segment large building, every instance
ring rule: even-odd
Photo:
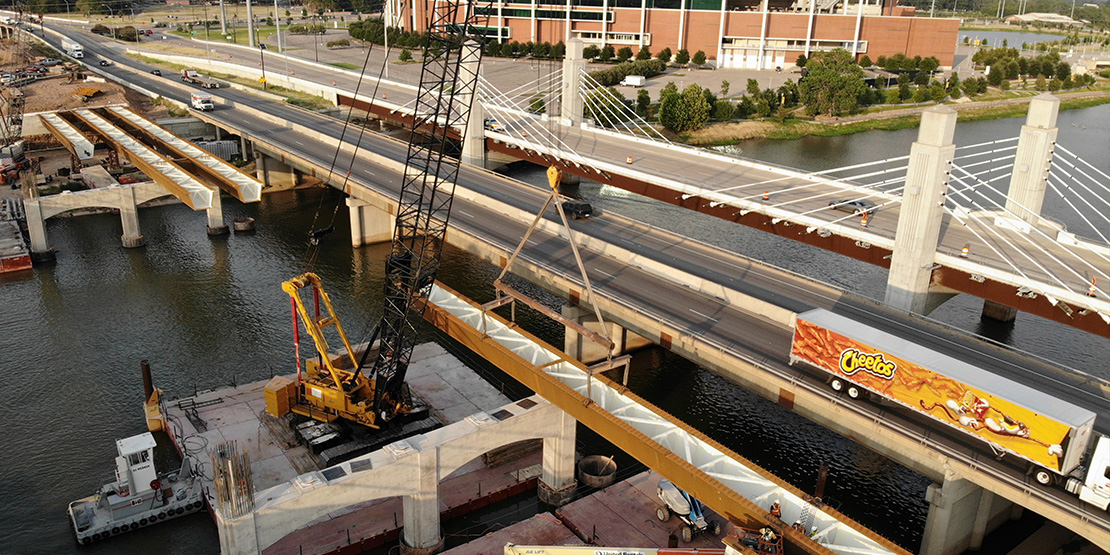
[[[875,59],[901,52],[909,56],[936,56],[944,68],[952,66],[957,40],[959,19],[914,17],[914,9],[897,5],[895,0],[862,0],[851,5],[848,0],[497,0],[479,4],[479,14],[488,18],[487,36],[502,41],[559,43],[575,36],[595,45],[630,46],[634,52],[645,46],[654,54],[667,47],[676,52],[683,47],[693,53],[700,50],[719,67],[765,69],[792,66],[798,55],[839,48]],[[428,9],[438,0],[386,0],[386,17],[407,29],[423,30]]]

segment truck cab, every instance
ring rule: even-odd
[[[1110,510],[1110,437],[1099,436],[1097,440],[1088,465],[1085,479],[1081,480],[1073,476],[1068,479],[1065,487],[1069,492],[1077,495],[1082,500],[1104,510]]]
[[[210,111],[214,109],[214,104],[211,95],[206,93],[192,93],[190,101],[191,108],[201,111]]]

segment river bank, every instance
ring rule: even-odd
[[[790,119],[780,122],[771,119],[712,124],[693,132],[678,137],[678,141],[697,146],[713,146],[734,145],[746,140],[757,139],[791,140],[809,136],[833,137],[873,130],[896,130],[919,126],[922,111],[937,104],[925,103],[908,108],[897,108],[836,118],[819,117],[814,120]],[[1027,111],[1027,105],[1036,93],[1018,97],[975,102],[964,102],[952,101],[944,104],[958,111],[960,122],[997,119],[1023,116]],[[1057,94],[1061,101],[1061,110],[1087,108],[1110,103],[1110,90],[1097,90]]]

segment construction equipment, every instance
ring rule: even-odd
[[[404,380],[417,336],[416,325],[423,320],[426,299],[438,271],[460,160],[449,155],[449,130],[466,125],[476,89],[482,46],[469,37],[482,27],[476,25],[474,7],[469,0],[438,2],[429,15],[429,44],[424,54],[391,251],[386,265],[385,312],[360,355],[352,346],[317,276],[307,273],[282,284],[293,300],[295,331],[298,316],[314,340],[319,358],[306,364],[306,377],[294,389],[293,411],[327,422],[339,417],[377,428],[399,415],[409,414],[414,406]],[[343,345],[343,352],[332,352],[323,332],[333,326]],[[310,315],[300,295],[310,286],[317,301],[315,313]],[[330,227],[313,232],[315,240],[328,231]],[[320,317],[319,300],[327,309],[327,315]],[[299,346],[297,371],[300,377]],[[372,356],[372,364],[365,363]]]
[[[28,171],[31,165],[24,153],[24,142],[22,138],[23,118],[25,99],[22,87],[26,79],[13,78],[0,92],[0,177],[4,184],[12,183],[12,188],[16,187],[15,181],[30,181],[31,177]],[[8,23],[15,28],[11,34],[11,72],[14,77],[17,72],[16,68],[21,67],[25,64],[25,45],[22,32],[17,29],[23,18],[22,6],[18,5],[12,8],[18,11],[18,19]]]

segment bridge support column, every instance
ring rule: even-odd
[[[263,183],[264,187],[272,191],[291,189],[297,186],[297,181],[296,170],[279,160],[258,152],[255,153],[256,169],[256,178]]]
[[[216,189],[213,193],[211,206],[206,210],[207,214],[207,235],[214,236],[224,235],[229,233],[228,227],[225,223],[222,210],[222,202],[220,190]]]
[[[607,353],[602,346],[583,337],[573,329],[565,328],[564,352],[577,360],[586,363],[591,363],[607,359]],[[613,322],[605,322],[610,338],[616,345],[613,355],[623,354],[628,351],[652,345],[652,341],[626,329]],[[561,310],[562,315],[594,331],[601,332],[602,327],[597,321],[593,311],[578,306],[564,305]]]
[[[480,101],[474,101],[470,111],[463,141],[461,157],[462,163],[486,169],[486,148],[484,131],[486,112]]]
[[[907,177],[897,229],[885,297],[885,302],[895,308],[924,315],[948,298],[930,295],[930,284],[939,236],[949,172],[955,149],[953,142],[957,112],[946,106],[935,106],[924,110],[918,140],[912,145],[907,171]]]
[[[462,163],[483,168],[486,168],[486,148],[484,131],[486,112],[482,103],[477,99],[476,94],[462,100],[470,104],[470,109],[463,136],[461,159]],[[480,71],[478,64],[478,57],[475,52],[470,54],[464,53],[464,61],[459,73]],[[466,47],[472,47],[469,41]],[[481,48],[475,44],[472,48]]]
[[[403,496],[403,515],[404,527],[400,546],[402,555],[429,555],[442,549],[444,540],[441,534],[438,492],[439,478],[438,472],[439,462],[437,449],[431,448],[416,455],[416,478],[417,494]]]
[[[580,38],[572,38],[567,41],[566,50],[563,66],[563,75],[560,110],[559,114],[565,125],[576,126],[581,125],[584,109],[584,104],[580,92],[581,72],[585,67],[586,61],[583,54],[584,44]]]
[[[261,553],[258,543],[255,514],[252,512],[241,517],[233,519],[226,519],[218,509],[213,512],[216,521],[221,548],[220,553],[227,555],[244,555]]]
[[[36,197],[35,199],[24,199],[25,216],[30,237],[31,257],[33,262],[44,262],[56,259],[53,248],[49,244],[45,226],[45,220],[42,216],[42,210],[39,201]]]
[[[395,215],[356,198],[350,197],[346,200],[350,211],[350,221],[352,244],[356,248],[364,245],[388,241],[392,239],[395,222]]]
[[[121,236],[122,245],[126,248],[136,248],[145,245],[145,238],[142,234],[139,224],[135,191],[134,187],[118,187],[119,201],[119,207],[123,232]]]
[[[948,473],[943,484],[933,484],[928,487],[926,497],[930,507],[919,553],[923,555],[954,555],[969,549],[978,549],[987,531],[995,528],[1010,518],[1012,503],[998,497],[969,481]]]
[[[1013,214],[1031,224],[1036,225],[1040,218],[1054,147],[1058,133],[1057,118],[1061,99],[1046,93],[1031,99],[1026,123],[1021,129],[1007,196],[1006,209]]]
[[[576,420],[567,413],[560,410],[557,422],[551,422],[558,430],[556,437],[548,437],[543,440],[543,467],[538,489],[538,495],[541,501],[550,505],[561,506],[568,502],[576,487],[575,470]]]

